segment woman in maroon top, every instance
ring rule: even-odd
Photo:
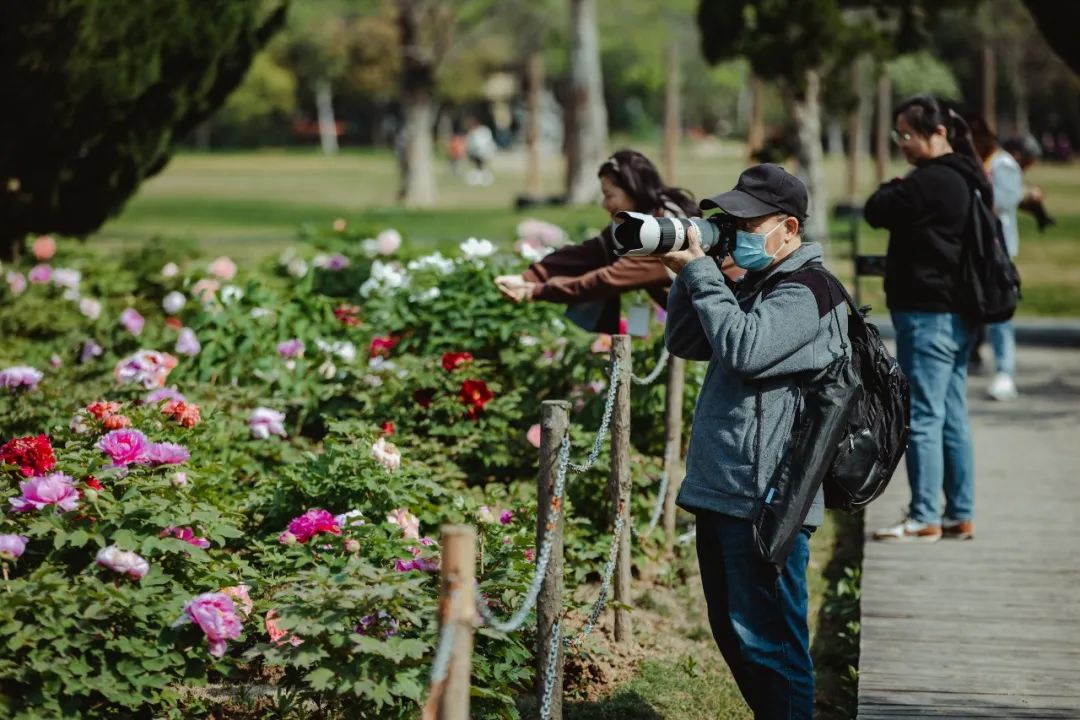
[[[594,305],[596,319],[592,331],[614,333],[618,331],[620,312],[619,298],[622,293],[643,288],[661,307],[665,307],[672,280],[666,268],[656,256],[620,257],[614,253],[614,240],[609,226],[598,236],[577,245],[563,247],[530,266],[523,274],[497,277],[496,283],[502,293],[514,302],[540,300],[584,307],[586,303]],[[698,216],[701,212],[688,192],[664,185],[655,166],[643,154],[630,150],[620,150],[600,165],[598,174],[603,195],[602,206],[612,218],[620,211],[632,211],[657,215]]]

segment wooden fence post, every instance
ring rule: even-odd
[[[442,553],[439,613],[440,630],[448,624],[453,626],[450,658],[445,679],[433,687],[423,713],[424,720],[470,720],[471,660],[476,609],[474,592],[476,551],[476,532],[471,526],[447,525],[441,528],[441,545]]]
[[[681,469],[682,453],[683,403],[686,361],[672,355],[669,359],[669,377],[666,390],[665,425],[665,449],[663,471],[668,479],[663,511],[663,526],[665,551],[670,552],[673,548],[675,539],[676,511],[675,501],[680,488],[683,475]]]
[[[609,486],[613,507],[613,517],[622,516],[623,530],[620,539],[614,578],[614,598],[616,603],[631,605],[631,537],[632,533],[630,499],[631,486],[629,453],[630,445],[630,419],[631,341],[629,335],[615,335],[612,339],[612,352],[620,367],[618,376],[609,380],[618,383],[611,423],[611,472]],[[632,643],[632,630],[629,612],[617,606],[615,610],[614,636],[617,643],[626,644]]]
[[[536,690],[538,702],[542,703],[551,647],[552,626],[561,620],[563,609],[563,536],[565,499],[559,499],[559,513],[554,522],[550,520],[560,449],[569,427],[569,402],[555,400],[542,402],[540,461],[538,480],[537,547],[539,554],[545,534],[552,533],[551,553],[537,603],[537,659]],[[555,663],[550,720],[562,720],[563,672],[563,643],[559,642],[555,650],[558,656]]]

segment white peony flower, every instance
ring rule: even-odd
[[[301,258],[297,257],[289,261],[286,267],[288,273],[295,278],[302,278],[308,274],[308,265],[306,261]]]
[[[243,290],[237,286],[233,285],[225,285],[220,292],[220,297],[223,304],[231,304],[243,298],[244,294]]]
[[[84,316],[91,320],[95,320],[100,317],[102,310],[102,305],[100,301],[87,297],[79,300],[79,310]]]
[[[385,438],[379,438],[372,446],[372,455],[376,461],[380,463],[387,471],[392,472],[396,470],[400,467],[401,459],[401,452],[391,443],[387,442]]]
[[[184,306],[186,302],[186,298],[184,294],[177,291],[172,291],[166,295],[162,302],[162,306],[166,313],[170,315],[177,315]]]
[[[496,249],[493,243],[485,239],[479,239],[470,237],[458,247],[467,259],[473,260],[487,257],[495,253]]]
[[[161,275],[166,278],[173,278],[179,274],[179,267],[174,262],[170,262],[163,266],[160,272]]]
[[[438,251],[416,259],[408,263],[407,268],[410,272],[416,272],[430,270],[434,270],[443,276],[453,272],[455,264],[452,259],[447,258]]]

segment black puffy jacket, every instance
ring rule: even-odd
[[[883,184],[866,202],[863,215],[871,226],[889,229],[885,288],[887,304],[892,311],[956,312],[960,311],[957,288],[961,247],[968,230],[973,190],[978,188],[986,202],[992,206],[992,187],[981,165],[975,159],[954,152],[925,162],[905,177]]]

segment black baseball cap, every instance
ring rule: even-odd
[[[742,172],[734,189],[716,196],[702,200],[700,207],[704,210],[717,208],[731,215],[741,218],[751,218],[783,212],[804,222],[807,216],[808,204],[808,195],[805,183],[776,164],[767,163],[754,166]]]

